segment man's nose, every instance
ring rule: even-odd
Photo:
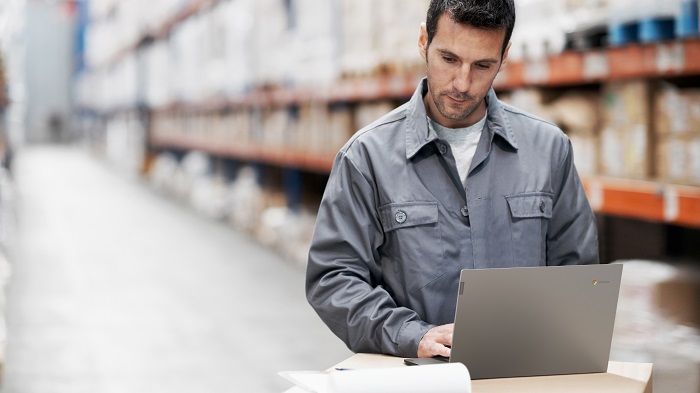
[[[460,68],[457,74],[454,79],[453,84],[454,89],[462,93],[468,93],[471,83],[471,77],[470,68],[466,65]]]

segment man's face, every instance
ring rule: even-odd
[[[484,30],[456,23],[447,14],[443,14],[438,21],[437,31],[429,47],[427,47],[427,31],[423,23],[418,47],[427,64],[428,93],[425,98],[426,109],[431,118],[443,126],[451,128],[460,128],[472,125],[483,118],[486,109],[484,99],[498,73],[505,64],[509,46],[502,56],[502,47],[505,35],[505,30]]]

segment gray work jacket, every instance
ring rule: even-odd
[[[428,83],[423,80],[410,101],[355,134],[337,155],[321,204],[309,255],[306,286],[307,299],[325,323],[355,352],[385,353],[400,356],[416,356],[419,340],[432,326],[453,323],[460,270],[465,269],[598,263],[597,233],[593,214],[574,166],[570,141],[555,125],[500,102],[492,89],[487,96],[488,117],[468,175],[466,192],[461,183],[450,147],[429,129],[423,99]]]

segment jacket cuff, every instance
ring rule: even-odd
[[[436,326],[417,320],[412,320],[403,324],[398,336],[398,355],[405,357],[416,357],[419,343],[422,338],[427,332],[427,331]]]

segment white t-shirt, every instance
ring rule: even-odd
[[[437,134],[439,138],[448,142],[453,152],[453,155],[456,161],[457,170],[464,188],[466,189],[466,184],[468,172],[475,154],[478,143],[485,125],[487,116],[485,115],[480,121],[469,127],[463,128],[448,128],[441,125],[428,117],[428,123],[430,128]]]

